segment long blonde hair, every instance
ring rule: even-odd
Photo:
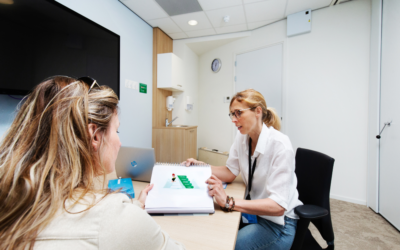
[[[75,79],[63,76],[56,76],[47,79],[37,86],[26,98],[0,145],[0,249],[32,249],[36,238],[40,232],[54,217],[57,211],[64,206],[66,199],[74,200],[73,206],[86,195],[96,193],[93,187],[95,177],[101,174],[105,175],[105,171],[99,171],[96,167],[96,161],[94,156],[98,156],[91,145],[92,138],[89,133],[88,124],[91,123],[97,126],[96,132],[106,132],[112,117],[118,108],[118,98],[111,88],[104,86],[93,89],[88,93],[89,85]],[[90,204],[88,209],[96,205]],[[104,197],[107,192],[103,189]]]
[[[262,122],[266,124],[266,126],[270,127],[271,126],[275,128],[275,129],[279,131],[281,127],[281,123],[280,118],[277,114],[274,108],[267,107],[266,101],[265,100],[262,94],[257,91],[253,89],[249,89],[236,93],[231,100],[230,105],[230,107],[235,100],[241,103],[245,103],[248,107],[254,109],[258,107],[261,107],[262,111]]]

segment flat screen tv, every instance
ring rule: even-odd
[[[106,85],[112,88],[119,97],[120,93],[119,83],[120,73],[120,37],[116,34],[53,0],[14,0],[12,5],[0,4],[0,22],[1,26],[0,41],[0,94],[19,95],[26,95],[39,83],[47,77],[55,75],[64,75],[74,77],[89,76],[97,80],[100,85]]]

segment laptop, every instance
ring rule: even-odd
[[[155,164],[155,157],[153,148],[147,148],[125,147],[121,147],[118,154],[116,162],[116,171],[117,177],[128,178],[137,181],[143,181],[150,182],[153,168]]]

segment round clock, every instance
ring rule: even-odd
[[[218,58],[217,58],[213,60],[211,66],[211,70],[215,73],[219,72],[220,69],[222,65],[221,60]]]

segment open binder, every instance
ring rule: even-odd
[[[211,175],[211,169],[210,165],[203,164],[201,165],[192,165],[189,167],[180,164],[156,163],[152,172],[151,183],[154,183],[154,187],[150,190],[146,199],[145,208],[149,214],[156,213],[161,213],[165,214],[172,213],[215,213],[213,199],[208,193],[208,189],[206,181]]]

